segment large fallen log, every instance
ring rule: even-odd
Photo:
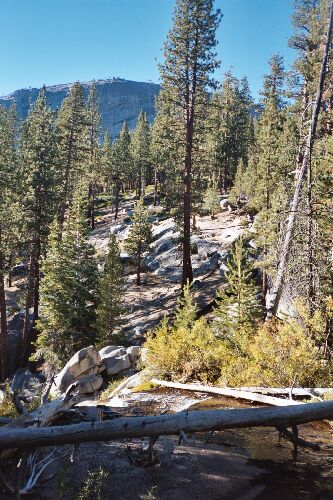
[[[74,424],[74,425],[24,429],[20,428],[0,428],[0,450],[13,447],[22,449],[32,447],[37,447],[75,443],[105,441],[133,437],[142,437],[164,435],[178,435],[181,431],[191,433],[234,428],[261,427],[259,426],[269,427],[284,428],[314,421],[333,418],[333,401],[319,403],[301,404],[284,407],[272,407],[184,412],[154,416],[120,418],[115,420]]]
[[[213,387],[208,386],[199,384],[184,384],[172,382],[156,379],[152,379],[151,382],[155,384],[170,388],[209,393],[251,401],[274,406],[287,406],[300,404],[292,400],[286,399],[278,398],[252,392],[242,390],[225,388]]]

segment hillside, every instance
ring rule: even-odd
[[[102,123],[102,128],[109,130],[111,136],[114,137],[118,134],[125,120],[130,128],[134,128],[140,111],[145,112],[150,123],[154,120],[155,114],[154,104],[160,88],[159,84],[132,81],[113,78],[115,79],[101,80],[96,81],[99,98]],[[0,98],[0,104],[10,107],[15,101],[19,118],[25,118],[27,115],[30,101],[34,102],[37,98],[39,91],[37,88],[30,88],[17,90],[6,96]],[[50,86],[46,88],[46,95],[48,103],[54,111],[58,109],[62,101],[67,95],[71,86],[71,83]],[[93,81],[83,82],[82,83],[86,97]]]

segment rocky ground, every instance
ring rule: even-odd
[[[182,257],[181,246],[178,241],[179,234],[172,219],[166,218],[161,207],[151,207],[150,211],[153,222],[153,242],[150,247],[150,252],[146,255],[144,271],[142,275],[142,284],[139,288],[135,282],[135,269],[127,264],[125,268],[127,279],[124,300],[127,310],[124,320],[123,330],[127,335],[129,342],[135,344],[140,344],[146,332],[157,325],[163,317],[173,311],[179,297],[182,267]],[[196,221],[196,229],[191,237],[192,251],[192,262],[195,280],[193,286],[196,301],[201,310],[206,311],[214,299],[217,291],[225,283],[224,274],[226,269],[225,265],[228,247],[248,226],[248,220],[242,215],[235,211],[231,211],[226,207],[213,219],[209,216],[198,217]],[[129,256],[123,251],[123,244],[128,235],[130,224],[129,217],[133,214],[134,200],[127,200],[122,206],[118,219],[114,221],[114,215],[110,207],[105,208],[101,212],[96,229],[92,232],[90,238],[92,243],[95,247],[98,255],[103,255],[107,250],[108,240],[111,233],[116,235],[122,249],[122,258],[126,264]]]

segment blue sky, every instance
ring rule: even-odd
[[[158,82],[159,78],[156,60],[162,60],[161,48],[172,23],[172,13],[175,0],[1,0],[0,43],[0,95],[4,95],[16,89],[71,82],[119,76],[127,79]],[[253,95],[257,97],[263,75],[267,70],[267,61],[271,54],[278,52],[285,56],[286,63],[290,64],[294,56],[293,50],[288,49],[287,40],[291,33],[290,15],[292,11],[292,0],[215,0],[215,4],[224,14],[218,34],[218,54],[223,63],[216,76],[221,79],[224,72],[231,68],[237,77],[247,75]]]

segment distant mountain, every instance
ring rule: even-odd
[[[100,102],[100,109],[102,117],[102,129],[108,129],[113,138],[118,134],[125,120],[130,128],[135,128],[137,118],[141,110],[145,112],[149,121],[152,122],[155,116],[155,98],[158,94],[161,87],[157,84],[125,80],[118,78],[96,81],[97,88]],[[28,112],[30,101],[34,102],[38,95],[40,89],[34,88],[17,90],[6,96],[0,98],[0,104],[10,107],[15,101],[19,118],[25,118]],[[63,99],[67,96],[70,88],[72,84],[62,84],[46,87],[46,94],[49,105],[55,110],[59,108]],[[89,89],[93,82],[81,82],[86,96],[88,95]]]

